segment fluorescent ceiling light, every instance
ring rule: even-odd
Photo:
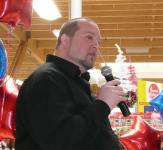
[[[57,19],[61,17],[61,15],[58,9],[55,4],[52,0],[33,0],[33,7],[36,12],[41,18],[52,21],[53,20]]]
[[[70,0],[70,17],[71,19],[76,18],[78,18],[82,16],[82,0]],[[60,30],[59,29],[56,29],[52,30],[53,34],[58,38]]]
[[[77,18],[81,17],[82,15],[82,0],[71,0],[69,1],[70,3],[70,8],[69,12],[70,11],[69,13],[70,17],[69,15],[70,19]],[[56,29],[52,30],[52,33],[58,38],[60,30],[59,29]]]
[[[78,18],[82,16],[82,0],[70,0],[71,5],[70,6],[70,17],[71,19],[76,18]]]
[[[126,49],[126,53],[149,53],[149,48],[147,47],[127,47]]]

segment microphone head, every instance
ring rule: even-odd
[[[112,75],[112,70],[110,66],[105,66],[101,68],[101,74],[106,77],[106,76],[111,75]]]

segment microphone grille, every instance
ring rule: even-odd
[[[112,74],[112,70],[110,66],[105,66],[101,68],[101,73],[103,76],[107,76]]]

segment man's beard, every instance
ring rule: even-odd
[[[93,68],[94,64],[95,63],[89,63],[86,61],[81,60],[81,61],[78,62],[86,69],[84,70],[88,70],[92,68]]]

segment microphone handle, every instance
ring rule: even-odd
[[[118,106],[120,109],[123,115],[124,117],[125,115],[125,117],[130,115],[131,114],[129,109],[126,103],[122,101],[122,102],[119,103]]]

